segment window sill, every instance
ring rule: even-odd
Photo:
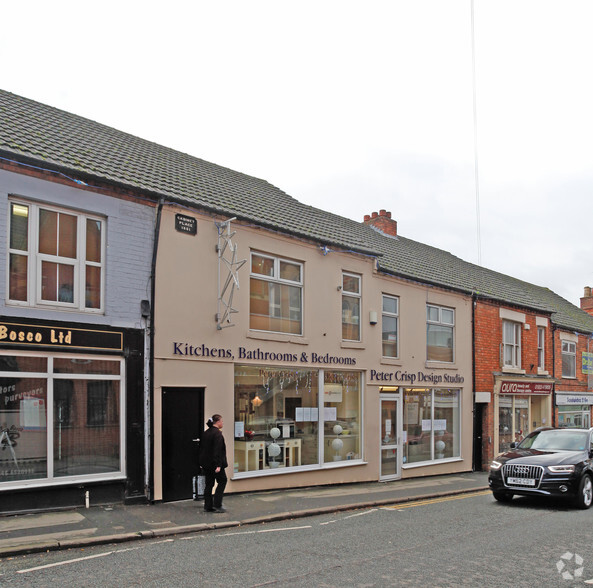
[[[438,369],[457,370],[459,369],[455,362],[442,362],[427,360],[425,366],[434,369]]]
[[[245,338],[267,341],[271,341],[307,345],[309,344],[309,340],[299,335],[267,332],[260,332],[248,331]]]
[[[362,459],[356,460],[343,460],[336,462],[329,462],[322,465],[316,464],[305,466],[271,468],[263,470],[257,470],[246,472],[234,472],[230,480],[237,481],[255,478],[288,474],[303,473],[315,471],[329,470],[339,468],[367,465],[366,461]]]
[[[549,372],[547,370],[543,370],[538,368],[537,374],[540,375],[545,376],[549,376]]]
[[[502,369],[502,373],[514,374],[521,375],[525,375],[526,371],[522,369],[518,368],[514,368],[509,366],[503,366]]]
[[[391,365],[401,367],[403,364],[402,360],[398,358],[396,358],[382,357],[380,363],[386,365]]]
[[[341,348],[346,349],[365,349],[365,345],[361,342],[349,341],[342,341],[341,344]]]
[[[402,464],[402,469],[411,469],[430,466],[439,465],[444,463],[463,462],[463,458],[459,457],[454,457],[450,458],[446,458],[438,460],[427,461],[409,464]]]

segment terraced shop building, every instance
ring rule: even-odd
[[[223,414],[230,465],[229,492],[372,480],[390,480],[472,470],[474,459],[474,328],[477,304],[484,301],[517,308],[534,308],[552,323],[559,316],[534,287],[527,298],[511,278],[469,264],[446,252],[400,236],[391,215],[383,210],[357,222],[302,204],[269,183],[1,91],[0,108],[11,115],[0,117],[0,161],[15,174],[32,174],[32,166],[43,167],[55,182],[66,174],[87,196],[109,187],[110,192],[146,205],[152,214],[150,227],[144,227],[154,246],[145,247],[139,265],[148,276],[143,293],[137,292],[137,325],[146,326],[147,390],[144,429],[145,495],[150,500],[174,500],[191,497],[191,476],[197,472],[197,443],[207,417],[216,412]],[[126,478],[139,459],[129,456],[113,477]],[[52,448],[55,420],[37,431]],[[125,237],[127,231],[105,214],[107,226]],[[106,258],[105,283],[110,284],[110,269],[118,260]],[[11,417],[23,424],[26,409],[18,407]],[[0,492],[13,493],[21,488],[0,482]],[[47,129],[58,129],[54,142],[46,142]],[[16,317],[25,312],[19,307],[5,304]],[[48,384],[48,404],[55,404],[55,393]],[[46,477],[37,483],[48,488],[55,480]],[[9,467],[7,456],[0,453],[0,467]],[[125,423],[126,431],[136,431],[135,421]],[[78,480],[67,476],[60,482],[74,483]],[[130,400],[130,387],[121,401]],[[84,432],[92,423],[79,423]]]

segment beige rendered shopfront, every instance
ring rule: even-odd
[[[467,471],[471,469],[472,425],[471,354],[471,299],[456,294],[378,273],[375,257],[336,250],[322,252],[319,245],[233,221],[231,227],[225,220],[182,210],[196,228],[195,234],[179,230],[175,220],[180,211],[170,207],[163,210],[156,275],[153,422],[154,439],[152,456],[155,500],[175,499],[174,481],[198,470],[192,445],[203,430],[205,420],[214,413],[222,413],[229,465],[229,492],[364,481]]]

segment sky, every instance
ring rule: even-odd
[[[164,4],[125,0],[96,2],[31,0],[3,5],[0,38],[0,84],[1,88],[270,182],[301,202],[356,220],[382,208],[391,212],[402,236],[446,250],[463,259],[550,289],[578,306],[585,286],[593,286],[592,248],[593,138],[593,4],[590,0],[308,0],[170,0]]]

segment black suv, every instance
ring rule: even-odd
[[[498,456],[492,461],[488,480],[495,499],[502,502],[509,502],[514,495],[570,497],[578,508],[587,509],[593,502],[593,452],[592,439],[593,429],[574,429],[545,427],[532,432],[520,442],[511,444],[511,450]]]

